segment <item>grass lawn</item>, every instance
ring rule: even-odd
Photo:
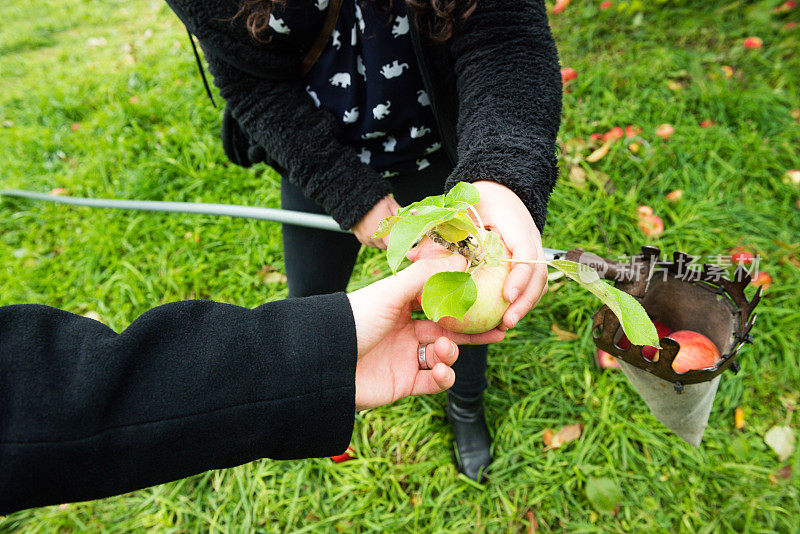
[[[0,520],[0,531],[290,531],[526,531],[535,515],[539,531],[726,532],[798,532],[800,528],[800,453],[781,463],[763,441],[764,433],[800,405],[800,189],[781,180],[787,170],[800,168],[800,28],[784,29],[786,22],[800,20],[800,8],[782,15],[771,10],[781,2],[670,2],[633,13],[597,9],[599,2],[574,0],[564,12],[551,16],[563,64],[578,71],[564,99],[562,179],[551,201],[544,246],[567,248],[578,245],[610,257],[634,253],[645,243],[710,259],[740,244],[759,254],[774,281],[759,309],[754,344],[743,351],[741,373],[724,375],[702,448],[694,450],[657,423],[620,373],[599,371],[593,364],[590,318],[598,303],[572,283],[559,286],[490,354],[488,413],[495,438],[495,460],[490,484],[479,488],[458,475],[451,463],[451,437],[443,415],[443,396],[412,399],[358,414],[353,440],[358,459],[338,465],[327,459],[287,462],[265,460],[103,500],[24,511]],[[278,176],[266,167],[243,170],[227,164],[218,137],[221,115],[206,99],[183,28],[161,0],[42,1],[7,0],[0,5],[0,186],[46,191],[63,186],[73,195],[278,206]],[[286,296],[286,286],[263,272],[284,267],[279,226],[272,223],[199,216],[92,210],[4,199],[0,205],[0,305],[28,302],[48,304],[81,314],[92,312],[118,331],[153,305],[181,299],[212,299],[251,307]],[[631,124],[642,128],[637,156],[618,140],[597,163],[584,160],[590,151],[571,139]],[[588,477],[609,477],[622,489],[622,500],[617,515],[597,515],[584,494]],[[582,438],[557,450],[543,450],[542,432],[573,423],[585,424]],[[379,277],[385,260],[375,251],[363,253],[352,282],[353,289]],[[636,207],[649,204],[664,221],[665,233],[652,240],[638,230]],[[751,34],[763,38],[764,47],[747,51],[742,41]],[[550,330],[554,323],[578,336],[563,342]],[[675,126],[668,141],[654,134],[662,122]],[[744,409],[745,428],[734,429],[734,409]],[[664,196],[675,188],[683,190],[682,200],[670,204]],[[777,472],[786,465],[794,468],[787,479]]]

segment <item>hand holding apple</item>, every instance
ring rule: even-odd
[[[499,342],[504,338],[504,333],[496,329],[479,335],[459,334],[449,331],[430,321],[411,320],[412,307],[426,282],[433,274],[443,271],[464,270],[467,261],[456,253],[441,258],[420,261],[393,276],[374,283],[348,295],[355,323],[358,346],[358,360],[356,368],[356,408],[362,409],[380,406],[410,395],[438,393],[450,387],[456,377],[449,367],[457,358],[457,344],[485,344]],[[426,360],[430,370],[419,370],[418,349],[419,345],[426,345]]]
[[[512,259],[533,260],[545,260],[540,232],[526,207],[518,196],[507,187],[491,181],[478,181],[473,184],[480,194],[480,200],[475,207],[485,227],[498,233],[502,241],[510,252]],[[503,317],[504,328],[513,328],[521,318],[536,306],[547,290],[547,268],[544,264],[513,263],[503,287],[503,296],[510,304]]]

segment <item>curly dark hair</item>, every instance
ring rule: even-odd
[[[450,38],[458,25],[469,17],[477,7],[477,0],[404,0],[413,11],[416,24],[436,42],[445,42]],[[258,42],[269,42],[269,37],[263,37],[269,26],[269,19],[274,5],[285,5],[287,0],[241,0],[240,10],[235,17],[244,17],[247,29]]]

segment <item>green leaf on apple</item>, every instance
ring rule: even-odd
[[[551,266],[558,269],[596,296],[613,311],[619,320],[624,331],[631,343],[637,345],[647,345],[659,347],[659,339],[656,328],[644,309],[635,298],[601,280],[596,271],[590,267],[579,263],[566,260],[555,260],[547,263]]]
[[[427,231],[453,218],[456,212],[443,208],[427,208],[424,213],[420,212],[420,214],[403,216],[396,220],[391,230],[389,244],[387,250],[387,261],[392,272],[396,273],[406,254]]]
[[[606,514],[612,514],[621,500],[621,491],[615,482],[606,478],[596,478],[590,477],[587,482],[585,490],[587,498],[594,508],[599,512]]]
[[[433,321],[437,321],[443,317],[448,316],[461,320],[466,313],[475,302],[477,298],[477,287],[470,274],[465,272],[449,271],[433,274],[424,286],[421,298],[421,303],[423,310],[428,318]]]
[[[477,188],[472,184],[465,182],[459,182],[449,191],[445,197],[445,202],[444,207],[456,209],[466,209],[478,203],[480,198]]]
[[[394,225],[401,218],[398,216],[391,216],[382,219],[379,223],[378,231],[371,236],[374,238],[381,238],[385,237],[389,235]]]

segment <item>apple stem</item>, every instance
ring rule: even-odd
[[[478,212],[472,204],[469,208],[470,210],[477,220],[478,224],[478,231],[476,237],[479,241],[481,252],[482,252],[484,247],[483,234],[485,232],[485,228],[483,224],[482,220]]]

